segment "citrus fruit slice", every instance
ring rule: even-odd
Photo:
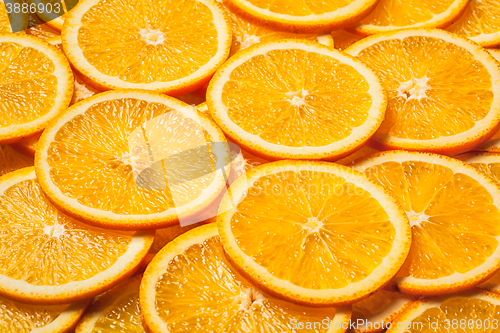
[[[471,292],[444,297],[429,299],[424,299],[414,303],[400,316],[392,323],[392,328],[387,331],[387,333],[430,332],[440,333],[457,332],[496,332],[500,326],[500,296],[492,293],[477,291],[471,291]]]
[[[408,259],[396,278],[397,286],[401,292],[416,295],[440,295],[465,290],[489,278],[500,268],[500,226],[495,221],[500,218],[500,189],[489,177],[460,161],[441,155],[411,152],[394,151],[370,155],[356,163],[355,168],[393,192],[403,206],[408,215],[412,229],[412,245]]]
[[[468,4],[468,0],[445,0],[437,2],[432,0],[416,1],[392,0],[380,0],[374,10],[367,16],[358,23],[354,30],[358,33],[364,35],[369,35],[396,30],[411,28],[440,28],[449,26],[454,20],[462,14]]]
[[[387,327],[388,323],[390,323],[415,301],[414,299],[396,292],[384,290],[379,290],[366,299],[352,305],[352,312],[351,323],[355,323],[353,331],[355,333],[376,333],[383,332]]]
[[[231,50],[231,56],[238,52],[251,46],[263,42],[268,42],[277,41],[285,39],[301,39],[319,43],[329,47],[333,47],[333,37],[329,34],[320,35],[316,34],[299,34],[289,33],[277,30],[270,29],[263,26],[256,25],[232,12],[225,6],[226,12],[231,21],[232,25],[233,40]]]
[[[360,147],[373,135],[382,122],[386,106],[386,97],[378,79],[369,68],[362,63],[340,52],[312,42],[286,40],[279,42],[261,43],[238,53],[227,61],[216,73],[210,83],[207,93],[207,102],[213,118],[231,140],[253,154],[269,160],[286,159],[338,159],[346,156]]]
[[[462,37],[438,29],[413,29],[381,34],[364,39],[349,47],[346,52],[364,61],[378,73],[387,92],[389,100],[385,120],[374,138],[374,143],[384,149],[400,149],[433,152],[448,155],[455,155],[472,149],[488,140],[497,131],[500,118],[500,69],[498,64],[489,53],[476,44]]]
[[[500,0],[482,0],[480,1],[469,1],[466,9],[464,12],[447,30],[452,32],[469,38],[481,45],[485,47],[495,46],[500,44],[500,21],[498,18],[500,14]]]
[[[296,1],[252,0],[225,0],[223,3],[238,15],[260,26],[267,26],[277,30],[295,33],[326,33],[349,26],[368,14],[373,9],[376,4],[376,0],[327,1],[318,0]]]
[[[39,138],[40,138],[41,134],[37,135],[35,135],[21,140],[11,145],[14,149],[29,157],[34,158],[36,150],[37,150]]]
[[[0,293],[13,299],[32,304],[58,304],[75,302],[93,297],[130,276],[139,265],[148,252],[153,240],[152,233],[118,232],[90,227],[65,215],[53,206],[42,191],[35,175],[35,171],[32,167],[18,170],[0,178],[0,213],[2,237],[0,241]]]
[[[368,146],[369,145],[364,145],[364,146],[354,153],[340,160],[337,160],[336,163],[344,165],[351,165],[355,163],[355,161],[363,157],[370,155],[379,151]]]
[[[72,331],[88,305],[90,301],[86,301],[69,305],[55,305],[51,306],[43,305],[44,306],[21,303],[0,296],[0,315],[2,319],[0,322],[0,330],[3,332],[28,333],[64,333]]]
[[[345,30],[337,30],[339,31],[334,31],[331,33],[334,41],[334,48],[342,51],[349,47],[349,46],[362,39],[363,39],[363,36],[357,35]]]
[[[75,333],[123,333],[127,332],[142,333],[146,333],[141,323],[142,319],[139,307],[139,291],[142,275],[138,275],[126,281],[115,287],[103,295],[95,302],[90,307],[76,327]]]
[[[11,143],[42,131],[50,121],[69,105],[73,91],[73,77],[69,63],[63,53],[38,38],[24,34],[2,34],[0,38],[0,52],[2,56],[2,71],[0,75],[0,143]]]
[[[34,162],[32,158],[26,156],[13,149],[10,145],[0,145],[0,177],[10,172],[26,167],[33,166]]]
[[[128,230],[155,229],[177,224],[181,218],[187,219],[203,212],[213,203],[225,188],[226,178],[230,171],[229,148],[222,132],[213,122],[190,106],[174,98],[155,93],[135,90],[116,90],[95,95],[72,106],[45,130],[39,142],[35,163],[42,188],[61,210],[97,226]],[[209,143],[216,147],[210,150]]]
[[[70,12],[62,31],[64,49],[69,59],[78,71],[91,81],[100,89],[134,88],[158,91],[174,96],[178,96],[194,91],[208,81],[216,70],[228,57],[231,45],[231,28],[229,20],[220,5],[213,0],[166,0],[135,3],[133,12],[129,10],[129,4],[120,1],[93,0],[82,2]]]
[[[324,308],[308,308],[274,298],[257,289],[234,269],[226,257],[217,232],[217,224],[208,224],[187,232],[168,244],[158,253],[145,271],[140,290],[140,306],[147,326],[153,333],[208,332],[223,332],[227,333],[246,332],[255,332],[278,333],[292,331],[294,325],[315,322],[328,323],[328,327],[309,331],[320,333],[336,333],[345,332],[351,312],[344,309]]]
[[[217,222],[222,243],[227,254],[241,272],[262,289],[298,304],[320,306],[336,306],[353,303],[368,296],[388,283],[401,267],[408,253],[411,242],[411,233],[406,214],[387,191],[363,175],[344,166],[325,162],[293,161],[280,161],[259,166],[247,172],[247,176],[238,178],[231,186],[231,192],[237,204],[235,208],[229,207],[230,198],[226,194],[222,201]]]

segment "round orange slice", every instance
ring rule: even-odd
[[[3,332],[28,333],[64,333],[71,332],[75,327],[89,303],[89,301],[71,304],[55,305],[35,305],[17,302],[0,296],[0,315],[2,319],[0,322],[0,330]]]
[[[257,25],[270,27],[277,30],[295,33],[326,33],[349,26],[358,21],[365,16],[373,9],[376,4],[376,0],[325,1],[320,0],[294,1],[254,0],[224,0],[224,2],[232,11]]]
[[[479,171],[461,161],[440,155],[414,152],[393,151],[371,155],[357,162],[355,168],[393,192],[403,206],[409,218],[412,231],[412,243],[410,253],[405,264],[394,281],[401,292],[418,296],[425,295],[438,295],[467,290],[491,277],[500,267],[500,225],[496,222],[500,217],[500,188],[493,180]]]
[[[440,28],[449,26],[453,21],[463,13],[469,1],[467,0],[444,0],[439,2],[432,0],[406,1],[404,0],[380,0],[374,10],[366,17],[360,21],[354,30],[358,33],[364,35],[369,35],[391,31],[412,28]]]
[[[292,159],[326,159],[333,160],[342,158],[357,150],[375,133],[382,122],[386,106],[386,97],[378,78],[370,69],[361,62],[340,52],[312,42],[289,40],[278,42],[271,42],[258,44],[240,52],[231,58],[219,69],[210,83],[207,93],[207,103],[213,118],[231,140],[247,151],[267,160]]]
[[[434,152],[451,156],[468,151],[486,142],[498,129],[500,118],[500,67],[490,54],[481,47],[467,39],[451,33],[435,29],[412,29],[380,34],[363,39],[348,48],[346,52],[361,59],[379,74],[389,99],[385,120],[373,140],[381,150],[394,149]]]
[[[228,57],[231,45],[231,28],[229,20],[221,6],[213,0],[165,0],[133,3],[134,10],[130,11],[130,4],[117,0],[94,0],[82,2],[69,13],[63,28],[62,37],[65,52],[74,67],[100,90],[105,90],[122,88],[152,90],[178,96],[194,91],[208,82],[215,71]]]
[[[103,295],[96,301],[91,306],[79,322],[74,333],[129,333],[145,333],[142,323],[142,318],[139,306],[139,287],[142,279],[142,275],[138,275],[126,281],[115,287]]]
[[[62,52],[38,38],[24,34],[1,34],[0,39],[0,52],[2,56],[2,68],[4,68],[0,74],[0,143],[10,143],[18,141],[25,137],[41,132],[55,117],[69,105],[73,91],[73,77],[69,63]]]
[[[452,32],[469,38],[479,44],[485,47],[492,47],[500,44],[500,20],[498,19],[500,14],[500,0],[481,0],[479,1],[469,1],[466,9],[464,12],[447,30]]]
[[[476,290],[467,293],[451,295],[446,297],[427,299],[423,299],[414,303],[400,316],[395,321],[391,323],[391,327],[386,333],[428,332],[444,333],[451,332],[496,332],[500,326],[500,296],[495,294]]]
[[[299,161],[280,161],[259,166],[247,172],[247,176],[238,178],[231,186],[232,199],[238,204],[232,208],[230,196],[225,195],[221,203],[218,224],[221,241],[227,254],[238,269],[255,284],[268,292],[298,304],[313,306],[336,306],[348,304],[361,300],[388,283],[402,266],[408,253],[411,241],[410,227],[405,213],[388,192],[361,174],[349,168],[334,163]]]
[[[33,304],[59,304],[76,302],[94,297],[127,278],[135,271],[147,253],[153,241],[153,235],[149,233],[111,231],[90,227],[65,215],[53,206],[42,191],[41,187],[35,176],[35,171],[32,167],[18,170],[0,178],[0,216],[2,237],[0,241],[0,293],[12,299]]]
[[[222,132],[212,121],[192,107],[174,98],[155,93],[136,90],[116,90],[95,95],[72,106],[45,130],[39,142],[35,162],[41,186],[54,203],[63,211],[96,226],[128,230],[156,229],[171,226],[198,216],[210,207],[226,187],[226,179],[230,172],[229,148]]]
[[[294,330],[305,329],[305,324],[315,322],[324,323],[313,331],[319,333],[344,333],[349,325],[350,311],[340,308],[308,308],[277,299],[257,289],[234,268],[226,257],[217,232],[217,224],[209,224],[190,231],[180,236],[171,242],[158,253],[146,270],[141,284],[139,297],[141,310],[147,327],[152,333],[209,332],[223,332],[227,333],[250,332],[280,333]]]

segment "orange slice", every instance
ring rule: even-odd
[[[409,224],[405,213],[392,196],[365,176],[347,167],[332,163],[300,161],[280,161],[259,166],[247,172],[247,176],[238,178],[230,187],[234,201],[238,203],[235,208],[230,207],[230,197],[226,194],[221,203],[218,224],[221,241],[227,254],[242,273],[262,289],[298,304],[318,306],[336,306],[353,303],[368,296],[388,283],[401,267],[408,253],[411,241]]]
[[[453,21],[463,13],[469,1],[467,0],[444,0],[439,2],[431,0],[405,1],[406,0],[380,0],[374,10],[368,16],[361,20],[355,28],[356,32],[363,35],[368,35],[397,30],[412,28],[440,28],[449,26]]]
[[[351,323],[355,323],[353,331],[355,333],[379,333],[384,331],[390,323],[408,308],[415,300],[412,298],[393,291],[379,290],[366,299],[352,305],[352,312]]]
[[[174,98],[155,93],[136,90],[115,90],[95,95],[72,106],[45,131],[40,140],[36,157],[37,174],[44,191],[61,210],[97,226],[127,230],[156,229],[171,226],[198,216],[210,207],[226,187],[226,179],[230,171],[229,147],[222,132],[213,122],[190,106]],[[208,149],[208,143],[216,143],[213,150]]]
[[[220,5],[213,0],[173,0],[147,1],[133,4],[115,0],[94,0],[82,2],[70,12],[62,31],[62,37],[65,52],[74,67],[100,90],[124,88],[134,88],[158,91],[174,96],[179,96],[196,90],[208,81],[216,70],[228,57],[231,44],[231,29],[229,21]],[[134,6],[134,10],[130,11],[130,6]]]
[[[90,307],[76,327],[75,333],[133,333],[145,333],[142,323],[142,318],[139,307],[139,287],[143,275],[139,275],[126,281],[115,287],[102,296]]]
[[[0,216],[2,237],[0,241],[0,293],[13,299],[32,304],[58,304],[75,302],[91,298],[124,280],[132,274],[146,255],[153,241],[153,235],[149,233],[123,232],[111,231],[90,227],[65,215],[54,207],[44,194],[36,178],[34,168],[24,168],[6,175],[0,178]]]
[[[292,331],[294,325],[298,328],[308,322],[319,322],[328,323],[327,327],[318,328],[309,332],[326,333],[340,333],[345,331],[349,323],[350,312],[344,309],[324,308],[308,308],[277,299],[257,289],[234,269],[226,257],[214,223],[190,231],[180,236],[170,243],[157,254],[146,270],[140,288],[140,305],[145,322],[149,330],[154,333],[181,333],[222,332],[226,333],[247,332],[279,333]]]
[[[452,156],[472,149],[486,142],[497,131],[500,118],[500,69],[498,64],[489,53],[476,44],[464,38],[441,30],[431,29],[413,29],[381,34],[364,39],[349,47],[346,52],[364,61],[379,74],[389,99],[386,117],[384,122],[373,139],[375,144],[383,150],[392,149],[400,149],[433,152]]]
[[[500,44],[500,22],[498,18],[500,14],[500,0],[482,0],[480,1],[469,1],[465,11],[447,30],[471,39],[484,47],[488,47],[495,46]]]
[[[63,53],[52,46],[33,36],[16,34],[2,34],[0,38],[0,51],[3,56],[0,77],[0,143],[10,143],[18,141],[24,137],[30,136],[42,131],[55,117],[69,105],[73,91],[73,77],[69,63]]]
[[[346,156],[358,149],[373,135],[382,122],[386,106],[386,97],[377,77],[363,63],[340,52],[315,43],[301,41],[285,40],[287,41],[262,43],[240,52],[231,58],[219,69],[210,83],[207,94],[207,102],[213,118],[231,140],[247,151],[262,158],[270,160],[285,159],[338,159]]]
[[[458,160],[440,155],[412,152],[394,151],[371,155],[356,163],[355,168],[393,192],[403,206],[408,215],[412,229],[412,244],[410,253],[406,262],[395,281],[401,292],[418,296],[448,294],[469,289],[491,277],[500,267],[500,225],[496,222],[500,217],[500,188],[488,177],[474,168]]]
[[[45,305],[35,305],[22,303],[5,298],[0,296],[0,315],[2,319],[0,322],[0,330],[3,332],[28,333],[64,333],[72,331],[88,305],[89,301],[72,304],[58,305],[49,306]]]
[[[253,0],[224,0],[225,5],[229,7],[232,11],[257,25],[270,27],[276,30],[292,32],[293,33],[326,33],[349,26],[365,16],[373,9],[376,4],[376,0],[325,1],[319,0],[295,1]]]
[[[2,176],[13,171],[26,167],[33,166],[34,162],[32,158],[26,156],[13,149],[10,145],[0,145],[0,176]]]
[[[333,47],[333,37],[329,34],[320,35],[316,34],[299,34],[289,33],[277,30],[270,29],[263,26],[256,25],[232,12],[225,6],[226,13],[230,19],[232,24],[233,41],[231,51],[231,56],[240,51],[258,43],[278,41],[285,39],[296,39],[307,40],[319,43],[329,47]]]
[[[474,290],[467,293],[438,298],[421,300],[414,303],[399,317],[392,324],[392,328],[387,331],[387,333],[430,332],[440,333],[457,332],[496,332],[500,326],[500,296],[492,293],[478,291]]]

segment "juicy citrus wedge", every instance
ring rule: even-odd
[[[500,0],[481,0],[479,1],[469,1],[466,9],[464,12],[447,30],[452,32],[469,38],[483,46],[488,47],[495,46],[500,44],[500,22],[498,18],[500,14]]]
[[[2,71],[0,75],[0,143],[11,143],[41,131],[45,128],[50,121],[69,105],[73,91],[73,77],[69,63],[63,53],[40,39],[29,35],[11,34],[2,34],[0,38],[0,52],[2,56]]]
[[[287,40],[279,42],[261,43],[239,53],[231,58],[219,69],[210,83],[207,93],[207,102],[213,118],[228,136],[244,149],[256,155],[269,160],[284,159],[338,159],[346,156],[360,147],[373,135],[382,122],[386,106],[386,97],[376,75],[362,63],[340,52],[312,42]]]
[[[329,47],[333,47],[333,37],[329,34],[320,35],[316,34],[297,34],[284,32],[257,25],[235,14],[225,7],[226,13],[231,20],[232,26],[233,40],[231,50],[231,56],[238,52],[251,46],[263,42],[268,42],[277,41],[285,39],[301,39],[319,43]]]
[[[36,178],[34,168],[24,168],[3,176],[0,180],[0,216],[2,237],[0,241],[0,293],[16,300],[33,304],[58,304],[75,302],[93,297],[130,276],[146,255],[153,241],[153,236],[149,233],[122,232],[112,231],[90,227],[65,215],[54,207],[44,194]]]
[[[139,291],[142,275],[139,275],[126,281],[115,287],[102,296],[88,309],[76,328],[75,333],[145,333],[142,323],[142,319],[139,307]]]
[[[344,166],[326,162],[280,161],[259,166],[247,172],[247,176],[238,178],[231,186],[231,192],[237,204],[235,208],[230,207],[230,197],[226,194],[221,203],[218,224],[222,243],[227,254],[238,268],[257,285],[274,294],[299,304],[319,306],[336,306],[352,303],[364,298],[388,283],[401,267],[408,253],[411,241],[408,220],[402,208],[396,204],[396,200],[383,189],[358,172]]]
[[[386,327],[387,329],[387,324],[391,322],[405,310],[410,305],[416,300],[414,299],[396,292],[383,290],[379,290],[366,299],[352,305],[352,312],[351,323],[356,323],[353,330],[354,333],[376,333],[383,332]]]
[[[14,149],[29,157],[34,158],[36,150],[37,150],[39,138],[40,138],[41,134],[37,135],[35,135],[21,140],[11,145]],[[33,165],[33,161],[32,163],[29,166]],[[27,165],[23,166],[25,167],[29,165]]]
[[[467,293],[438,298],[421,300],[414,303],[400,316],[392,323],[392,328],[387,331],[387,333],[406,333],[429,332],[439,333],[458,332],[496,332],[500,326],[500,296],[492,293],[477,291],[472,291]]]
[[[159,252],[145,271],[140,290],[140,305],[146,326],[154,333],[181,333],[222,332],[229,333],[244,332],[255,333],[259,332],[278,333],[291,331],[292,325],[298,325],[310,322],[326,322],[329,326],[308,330],[308,332],[321,333],[340,333],[346,331],[338,327],[347,327],[351,312],[344,309],[324,308],[308,308],[274,298],[257,289],[236,271],[226,257],[214,223],[190,231],[178,237]]]
[[[344,50],[356,42],[364,38],[362,37],[364,36],[357,35],[345,30],[339,30],[337,31],[333,31],[331,34],[334,41],[334,45],[335,49],[342,50]]]
[[[497,131],[500,118],[500,69],[498,64],[489,53],[476,44],[456,35],[441,30],[429,29],[416,29],[381,34],[364,39],[349,47],[346,52],[364,61],[378,73],[388,94],[389,101],[385,120],[374,138],[375,143],[385,149],[398,149],[434,152],[449,155],[455,155],[472,149],[488,140]]]
[[[118,0],[93,0],[82,2],[68,14],[62,33],[64,49],[69,59],[76,69],[101,89],[134,88],[152,90],[178,96],[194,91],[208,81],[215,71],[228,57],[231,45],[231,27],[229,21],[220,5],[213,0],[169,0],[134,2],[125,2]],[[135,7],[133,11],[129,11],[131,6]]]
[[[500,189],[491,179],[475,169],[458,160],[439,155],[411,152],[395,151],[381,153],[369,156],[356,163],[355,168],[393,192],[403,206],[409,218],[413,233],[411,250],[403,269],[399,272],[396,281],[400,291],[410,294],[421,295],[432,295],[445,294],[465,290],[487,279],[500,268],[500,225],[496,222],[500,217]]]
[[[343,28],[357,22],[361,18],[367,15],[374,7],[377,1],[373,0],[328,1],[318,0],[297,1],[253,0],[224,0],[224,4],[229,7],[232,11],[246,19],[260,26],[268,26],[276,30],[292,32],[293,33],[328,33],[334,30]]]
[[[6,174],[16,170],[34,165],[33,158],[24,155],[15,150],[9,145],[0,145],[0,177]]]
[[[90,301],[86,301],[69,305],[55,305],[51,306],[45,305],[35,305],[22,303],[5,298],[0,296],[0,316],[2,319],[0,322],[0,330],[3,332],[26,333],[64,333],[72,331],[88,305]]]
[[[459,16],[460,16],[468,4],[469,0],[445,0],[437,2],[432,0],[404,1],[406,0],[380,0],[375,8],[369,15],[359,22],[355,29],[356,32],[363,35],[368,35],[409,28],[440,28],[448,26]]]
[[[179,223],[179,219],[187,219],[200,214],[214,203],[225,187],[226,179],[230,171],[229,148],[222,132],[213,122],[190,106],[171,97],[149,92],[130,90],[118,90],[98,94],[72,106],[45,131],[39,142],[35,163],[41,186],[55,204],[70,215],[76,216],[94,225],[125,230],[155,229]]]

